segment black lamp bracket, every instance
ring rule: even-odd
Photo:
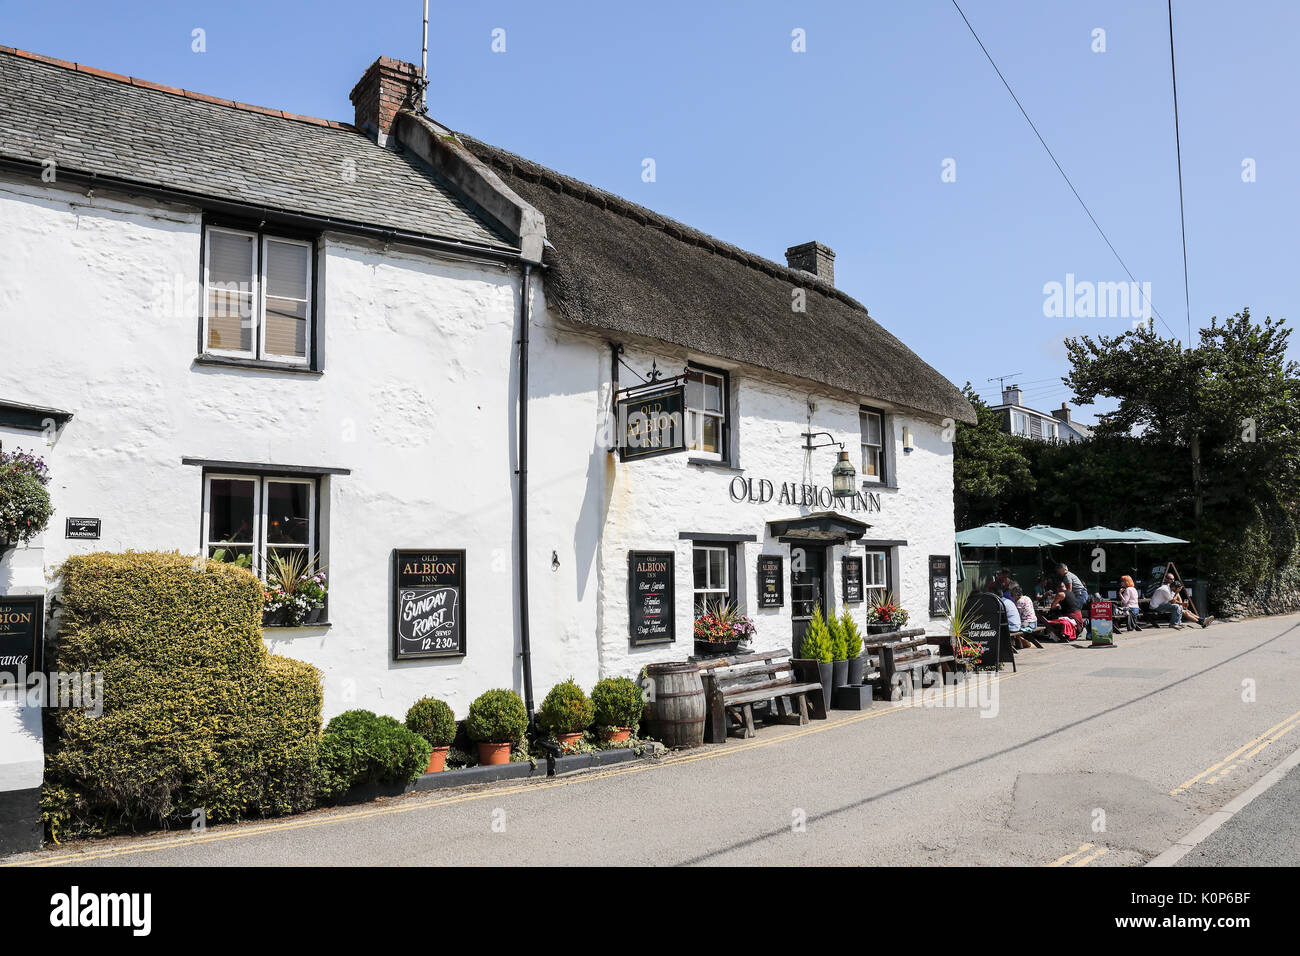
[[[805,451],[811,451],[819,448],[837,445],[842,452],[845,446],[843,442],[837,441],[831,433],[823,431],[817,432],[801,433],[805,440],[803,447]],[[813,443],[813,439],[820,436],[825,436],[829,441],[816,444]]]

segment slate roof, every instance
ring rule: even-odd
[[[0,47],[0,157],[38,163],[54,157],[59,167],[224,200],[412,232],[500,249],[516,247],[447,184],[417,159],[380,146],[350,126],[206,96]]]
[[[568,321],[610,332],[645,336],[704,353],[847,390],[864,397],[974,424],[976,412],[956,387],[880,325],[858,301],[819,278],[764,259],[604,191],[462,134],[460,141],[545,217],[548,242],[545,279],[547,299]],[[806,289],[806,313],[792,311],[792,289]]]

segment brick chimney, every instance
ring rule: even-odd
[[[355,108],[355,126],[375,136],[379,145],[385,145],[398,111],[404,107],[418,105],[414,99],[420,76],[416,65],[386,57],[381,57],[371,64],[351,92],[350,98]]]
[[[1070,409],[1067,402],[1062,402],[1060,409],[1054,409],[1051,414],[1057,419],[1067,424],[1071,424]]]
[[[831,248],[819,242],[813,241],[790,247],[786,251],[787,264],[790,268],[810,273],[834,285],[834,265],[835,253]]]
[[[1013,385],[1003,389],[1002,397],[1003,404],[1020,406],[1022,403],[1022,391],[1019,385]]]

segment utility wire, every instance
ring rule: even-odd
[[[1167,0],[1170,44],[1171,76],[1172,81],[1179,191],[1181,235],[1182,239],[1185,288],[1185,301],[1187,312],[1187,350],[1192,348],[1187,247],[1186,239],[1183,182],[1181,163],[1181,146],[1180,142],[1174,47],[1174,41],[1172,11],[1172,0]]]
[[[1172,336],[1177,334],[1150,301],[1131,271],[1107,236],[1037,128],[1011,87],[956,0],[951,0],[954,6],[1019,109],[1090,220],[1114,256],[1154,313],[1169,330]]]

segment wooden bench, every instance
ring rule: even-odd
[[[825,719],[827,715],[820,682],[801,679],[795,673],[790,650],[738,655],[699,665],[707,702],[706,742],[722,743],[733,729],[746,738],[755,736],[753,704],[775,700],[777,720],[783,723],[808,724],[810,712],[815,719]],[[736,717],[736,727],[729,727],[730,716]]]
[[[877,671],[876,682],[886,700],[898,700],[901,696],[901,680],[904,675],[911,679],[913,674],[923,680],[927,669],[938,667],[941,674],[957,661],[949,646],[945,646],[942,638],[929,639],[920,628],[899,634],[871,635],[863,641],[870,658],[870,669]],[[932,642],[937,646],[931,650]]]

